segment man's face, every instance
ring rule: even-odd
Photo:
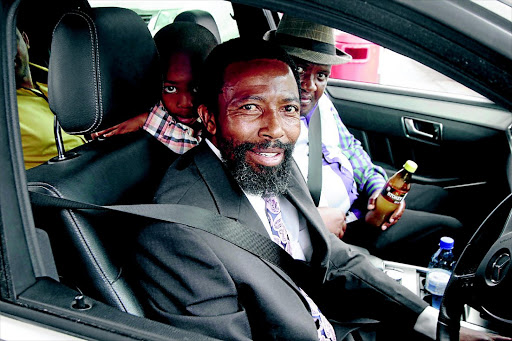
[[[29,76],[30,69],[29,68],[28,39],[25,33],[22,34],[17,28],[16,30],[17,52],[14,60],[15,64],[15,71],[16,81],[17,87],[25,86],[27,81],[30,77]]]
[[[220,150],[235,178],[244,190],[254,194],[281,193],[286,189],[289,171],[289,163],[294,144],[300,134],[300,100],[296,81],[288,65],[281,61],[263,59],[235,63],[228,66],[224,75],[224,85],[218,99],[218,115],[212,118],[217,121],[205,120],[208,131],[214,135],[212,141]]]
[[[301,82],[301,115],[306,116],[315,106],[322,95],[327,85],[327,81],[331,72],[331,65],[325,65],[315,64],[299,59],[294,59],[297,66]]]
[[[197,91],[192,62],[190,56],[185,53],[174,53],[169,59],[167,72],[164,76],[164,82],[162,92],[162,101],[167,111],[179,121],[187,125],[193,124],[198,118],[196,110],[194,110],[194,102]]]

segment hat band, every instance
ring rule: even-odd
[[[316,52],[332,55],[336,55],[335,45],[318,41],[307,38],[299,37],[281,33],[276,33],[275,40],[278,44],[283,45],[300,48]]]

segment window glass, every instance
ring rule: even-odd
[[[482,97],[481,95],[436,71],[414,60],[399,54],[351,34],[340,31],[335,31],[336,44],[338,48],[351,55],[353,58],[351,62],[345,64],[333,66],[331,76],[331,78],[363,82],[414,89],[447,93],[452,94]]]
[[[236,22],[233,18],[233,9],[230,1],[167,1],[163,0],[149,1],[130,1],[108,0],[90,0],[89,2],[92,7],[111,7],[109,6],[129,8],[139,14],[148,25],[149,30],[153,35],[161,28],[174,21],[175,17],[183,11],[199,9],[209,12],[214,18],[218,27],[222,42],[239,36],[239,34]]]

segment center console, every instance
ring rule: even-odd
[[[416,266],[388,261],[384,261],[376,258],[371,260],[373,264],[385,272],[389,276],[397,281],[414,293],[430,304],[431,302],[431,296],[429,292],[425,290],[425,282],[428,269],[423,267]],[[462,318],[461,316],[461,325],[468,328],[485,332],[492,332],[489,321],[483,319],[478,311],[466,305]]]

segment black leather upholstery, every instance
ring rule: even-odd
[[[65,15],[56,28],[51,52],[49,93],[56,115],[65,122],[67,129],[92,132],[105,127],[106,122],[122,121],[151,107],[159,97],[161,86],[160,75],[154,75],[159,70],[155,44],[147,28],[139,17],[130,11],[111,8],[92,9],[88,14],[77,12]],[[134,235],[144,222],[132,217],[104,212],[78,211],[40,208],[32,205],[36,227],[44,229],[49,235],[59,274],[64,283],[77,288],[89,296],[135,315],[143,315],[143,310],[134,294],[134,287],[130,281],[128,268]],[[133,133],[112,137],[102,141],[94,141],[74,149],[80,156],[61,162],[43,164],[27,171],[28,189],[59,197],[105,205],[151,202],[155,191],[164,173],[176,155],[144,130]],[[93,54],[86,52],[84,46],[89,46]],[[112,29],[116,34],[105,32]],[[69,79],[62,78],[66,72]],[[61,81],[66,84],[52,84]]]
[[[221,43],[221,39],[218,27],[212,15],[208,12],[201,10],[188,10],[190,11],[185,11],[179,14],[174,20],[174,22],[191,22],[196,23],[208,29],[216,38],[218,43]]]
[[[88,13],[81,11],[73,11],[66,14],[61,18],[53,33],[49,71],[49,98],[50,108],[55,112],[62,127],[66,132],[74,134],[84,134],[109,127],[137,114],[148,110],[148,97],[153,105],[159,99],[161,74],[157,64],[158,54],[145,23],[134,11],[118,8],[97,8]]]

